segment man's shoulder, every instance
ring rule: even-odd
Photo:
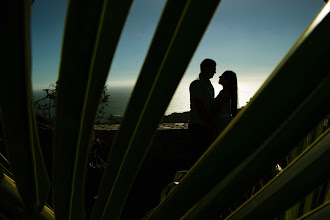
[[[199,87],[201,84],[201,80],[200,79],[196,79],[190,83],[190,88],[195,87]]]

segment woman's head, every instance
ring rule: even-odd
[[[228,70],[226,71],[221,75],[220,74],[219,80],[219,84],[220,84],[227,87],[234,87],[236,86],[237,88],[237,80],[236,73],[232,71]]]
[[[237,94],[237,77],[235,72],[228,70],[227,69],[219,78],[219,84],[221,84],[224,88],[229,90],[231,98],[231,111],[233,116],[235,116],[237,112],[238,95]]]

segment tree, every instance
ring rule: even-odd
[[[54,113],[52,111],[55,107],[56,94],[58,85],[58,82],[50,84],[48,88],[42,90],[46,93],[45,97],[42,98],[38,100],[34,103],[35,105],[36,111],[38,112],[40,111],[42,115],[47,117],[49,119],[47,120],[53,121],[53,117]]]
[[[54,119],[54,110],[56,106],[56,98],[58,85],[58,81],[55,83],[50,84],[48,88],[42,90],[46,93],[44,97],[34,102],[36,110],[38,112],[39,112],[49,120],[52,122]],[[96,122],[100,122],[105,119],[107,118],[106,114],[105,109],[107,105],[108,107],[110,95],[107,92],[107,86],[105,85],[102,93],[99,108],[96,117]]]

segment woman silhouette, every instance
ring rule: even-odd
[[[224,88],[219,92],[218,96],[214,99],[213,112],[214,124],[214,128],[216,137],[222,132],[232,119],[237,113],[237,79],[236,74],[232,71],[226,70],[219,78],[219,82]]]

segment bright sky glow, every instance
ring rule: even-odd
[[[319,0],[222,0],[201,42],[188,67],[179,87],[186,88],[187,83],[198,76],[200,62],[206,58],[214,59],[217,63],[217,75],[211,80],[217,92],[222,88],[217,84],[219,75],[226,70],[230,69],[237,73],[239,91],[241,100],[240,105],[244,105],[253,95],[269,75],[324,6],[326,2]],[[166,0],[135,0],[125,26],[109,73],[107,82],[108,86],[133,85],[138,76]],[[67,4],[67,0],[36,0],[32,7],[32,80],[34,89],[46,88],[57,80]],[[198,22],[198,16],[195,21]]]

